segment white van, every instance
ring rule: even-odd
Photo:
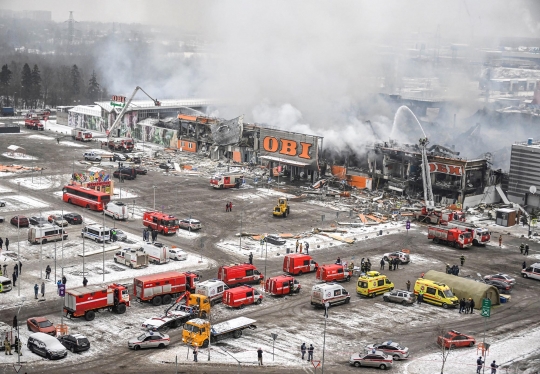
[[[37,226],[31,227],[28,230],[28,241],[32,244],[45,243],[54,241],[65,240],[68,238],[68,234],[60,227],[47,224]]]
[[[128,207],[122,202],[117,201],[113,201],[108,203],[104,210],[104,214],[109,216],[113,218],[113,220],[127,220],[128,218]]]
[[[182,261],[187,260],[187,253],[183,250],[179,248],[169,248],[168,250],[170,259],[173,260]]]
[[[89,224],[84,227],[81,231],[81,237],[85,237],[97,242],[110,241],[110,228],[100,226],[96,224]]]
[[[11,279],[8,278],[3,276],[0,276],[0,293],[7,292],[11,290],[12,290],[12,284]]]
[[[85,152],[84,155],[83,154],[85,160],[90,161],[101,161],[102,159],[101,155],[94,152]]]
[[[152,243],[144,243],[141,249],[144,253],[148,254],[150,263],[158,264],[162,264],[170,262],[169,252],[169,248],[161,243],[156,242]]]
[[[206,296],[210,299],[211,307],[217,303],[221,302],[224,291],[228,290],[229,288],[225,283],[221,281],[216,279],[208,280],[202,282],[196,283],[196,288],[195,293],[200,294]]]
[[[60,342],[57,338],[41,332],[37,332],[29,335],[27,346],[29,350],[33,353],[41,356],[46,358],[50,360],[55,359],[65,358],[67,355],[67,350]]]
[[[120,263],[127,266],[131,268],[138,268],[148,266],[149,260],[149,255],[143,252],[134,249],[126,248],[128,249],[123,249],[116,252],[114,256],[114,263]]]
[[[540,263],[534,263],[521,271],[522,277],[525,278],[530,278],[538,280],[540,280]]]
[[[348,292],[344,287],[337,283],[333,283],[320,284],[313,286],[311,294],[311,305],[318,307],[324,307],[326,302],[332,305],[343,303],[350,303],[350,296]]]

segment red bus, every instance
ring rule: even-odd
[[[66,202],[84,207],[88,209],[99,211],[103,211],[105,206],[110,202],[110,195],[106,193],[98,191],[88,188],[75,185],[66,185],[63,189],[63,201]]]

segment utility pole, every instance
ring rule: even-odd
[[[326,330],[328,315],[328,309],[330,305],[328,302],[325,302],[325,322],[323,340],[323,347],[322,366],[322,374],[324,374],[324,369],[325,351],[325,344]]]

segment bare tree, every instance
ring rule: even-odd
[[[437,335],[437,343],[439,347],[439,352],[442,361],[441,374],[445,374],[444,373],[445,364],[451,352],[456,347],[452,343],[452,337],[445,337],[448,329],[443,326],[439,325],[436,330],[438,334]]]

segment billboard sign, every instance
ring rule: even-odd
[[[429,165],[430,169],[430,173],[440,173],[452,175],[457,176],[462,176],[463,174],[463,170],[462,166],[459,166],[446,164],[435,162],[430,162]]]
[[[318,142],[319,138],[315,136],[289,132],[275,129],[261,128],[260,133],[260,155],[283,160],[284,163],[291,161],[294,165],[295,161],[298,165],[317,166],[318,152]]]

